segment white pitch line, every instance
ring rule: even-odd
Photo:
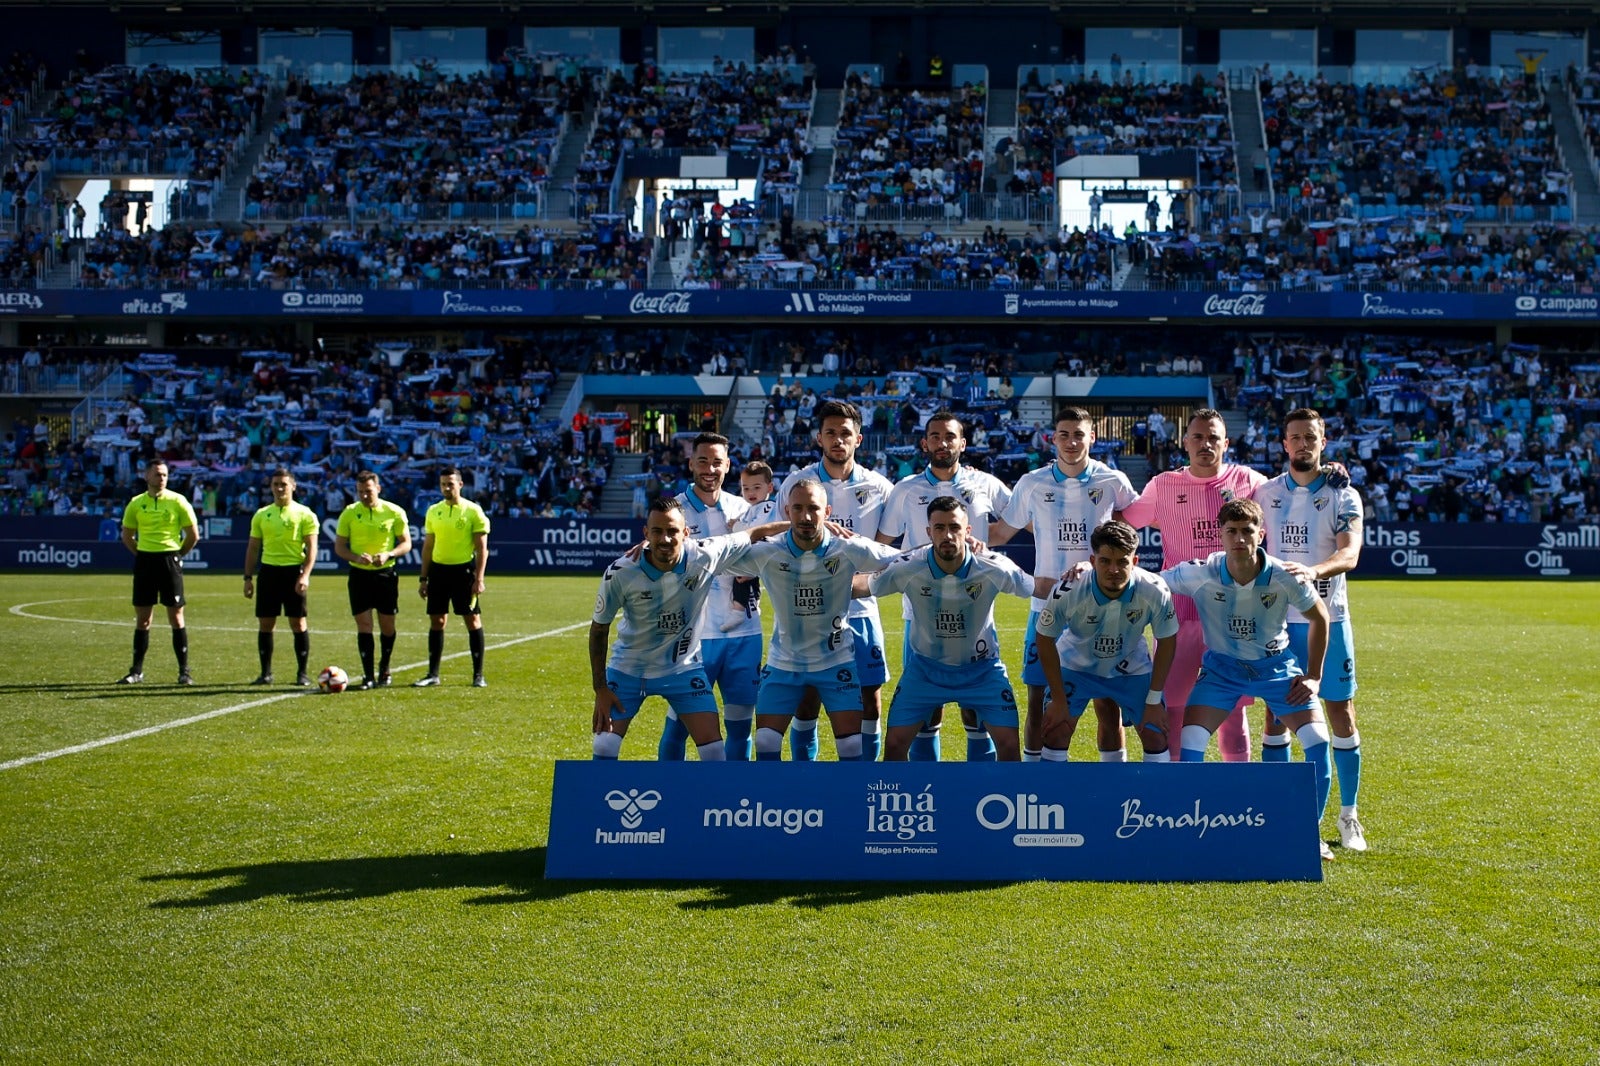
[[[65,748],[23,757],[0,763],[0,771],[6,771],[143,737],[273,703],[315,694],[316,689],[304,689],[254,700],[143,728],[70,746]],[[590,626],[586,621],[534,634],[528,635],[486,646],[485,653],[510,647],[533,640],[559,635]],[[422,661],[393,667],[391,672],[399,672],[427,666],[427,661]],[[470,655],[470,650],[443,655],[441,661],[448,661]]]
[[[77,597],[28,602],[14,605],[8,609],[10,614],[27,619],[73,625],[88,625],[132,628],[132,622],[128,619],[107,620],[103,619],[75,618],[35,613],[30,608],[59,604],[95,602],[104,603],[102,599],[87,597]],[[257,633],[260,626],[225,626],[189,623],[186,619],[186,630],[199,633]],[[313,635],[334,636],[349,633],[349,629],[340,627],[326,628],[310,625],[309,630]],[[159,619],[155,627],[158,631],[163,627]],[[198,595],[220,596],[214,593],[203,593]],[[535,638],[543,634],[523,635]],[[237,598],[230,595],[229,599]]]

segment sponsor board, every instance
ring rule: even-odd
[[[1600,577],[1600,523],[1505,524],[1501,523],[1370,523],[1363,528],[1363,553],[1351,579],[1399,576],[1517,578]],[[600,573],[643,536],[639,519],[503,519],[496,519],[490,540],[492,573]],[[49,516],[28,519],[27,535],[0,539],[0,568],[39,570],[123,570],[132,564],[119,542],[120,528],[115,519]],[[242,566],[249,526],[249,516],[206,517],[199,558],[191,556],[190,568]],[[1034,561],[1034,544],[1026,532],[998,550],[1029,573]],[[1140,563],[1150,569],[1162,568],[1160,532],[1146,528],[1140,532]],[[323,518],[323,552],[319,558],[318,571],[333,569],[334,518]],[[420,562],[420,547],[399,565],[409,572]],[[421,546],[421,529],[413,525],[413,542]]]
[[[835,318],[839,316],[917,319],[1075,318],[1079,319],[1144,318],[1171,321],[1369,321],[1383,319],[1507,322],[1534,319],[1600,321],[1600,296],[1573,294],[1499,294],[1368,292],[1165,292],[1029,289],[1016,291],[838,290],[719,290],[443,289],[314,291],[269,289],[157,291],[153,290],[0,290],[0,314],[113,318],[129,315],[227,318],[302,316],[438,319],[463,315],[615,319],[664,316],[695,318]]]
[[[1174,765],[1071,763],[1046,769],[1018,764],[836,763],[744,765],[599,760],[556,763],[545,876],[550,878],[1002,881],[1021,880],[1321,880],[1312,773],[1307,763]]]

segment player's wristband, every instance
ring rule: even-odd
[[[249,574],[243,575],[243,580],[247,582],[253,581],[253,575]]]
[[[419,576],[419,584],[424,584],[429,583],[430,578],[426,575]]]
[[[1164,702],[1164,694],[1162,689],[1152,689],[1148,691],[1145,702],[1148,705],[1160,704]]]

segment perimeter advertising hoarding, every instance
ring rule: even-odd
[[[256,289],[201,289],[177,291],[48,289],[0,291],[0,316],[113,319],[200,318],[235,320],[242,318],[505,319],[596,317],[613,321],[685,322],[695,319],[963,319],[1178,320],[1246,326],[1258,323],[1329,320],[1413,324],[1475,322],[1591,323],[1600,320],[1600,295],[1482,293],[1274,292],[1270,293],[1102,290],[857,290],[772,288],[707,290],[525,289],[308,291]]]
[[[1600,577],[1600,524],[1376,523],[1366,526],[1360,565],[1351,577],[1450,577],[1533,578]],[[640,519],[494,519],[490,540],[489,574],[566,573],[597,574],[643,536]],[[115,519],[43,517],[11,520],[0,537],[0,569],[56,571],[127,570],[132,562],[119,542]],[[249,518],[202,519],[205,536],[185,565],[192,571],[242,571]],[[1161,566],[1160,531],[1141,530],[1141,562],[1152,569]],[[342,569],[332,555],[334,520],[324,519],[318,571]],[[1022,542],[1002,548],[1021,567],[1032,570],[1032,543]],[[401,566],[411,572],[419,562],[416,551]],[[420,548],[421,530],[413,527],[413,540]]]
[[[556,763],[545,876],[559,879],[997,881],[1046,880],[1149,881],[1322,880],[1312,770],[1306,763],[1185,765],[1073,763],[1062,765],[949,763],[715,763],[596,760]]]

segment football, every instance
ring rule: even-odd
[[[342,668],[330,665],[324,668],[318,676],[318,686],[324,693],[335,694],[344,691],[348,684],[348,676]]]

